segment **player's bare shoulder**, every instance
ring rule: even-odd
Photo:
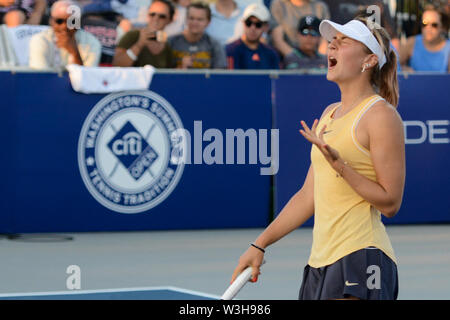
[[[326,115],[330,112],[332,112],[330,111],[340,103],[338,102],[334,102],[336,103],[333,103],[327,106],[323,112],[320,118],[320,120]]]
[[[367,117],[372,119],[374,118],[378,118],[378,117],[386,119],[387,118],[392,118],[392,120],[397,121],[402,121],[402,119],[399,113],[395,107],[385,100],[381,100],[374,103],[374,104],[369,110],[367,113]]]
[[[375,130],[381,127],[389,127],[393,130],[398,131],[403,131],[403,124],[402,119],[397,109],[388,102],[384,100],[380,100],[375,103],[366,113],[362,120],[369,130]]]

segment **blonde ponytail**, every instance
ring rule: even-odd
[[[375,88],[380,96],[382,97],[393,106],[397,107],[399,99],[399,88],[397,74],[397,57],[395,51],[390,46],[390,36],[384,28],[378,25],[371,28],[369,27],[374,25],[369,23],[367,18],[359,15],[356,19],[366,24],[372,31],[373,34],[379,43],[386,57],[386,62],[381,69],[374,67],[371,76],[371,83]],[[371,53],[371,52],[367,47],[367,53]]]
[[[379,94],[394,107],[397,107],[399,98],[399,90],[397,74],[397,56],[394,50],[390,49],[387,55],[387,61],[381,70],[377,71],[372,74],[372,81],[379,89]]]

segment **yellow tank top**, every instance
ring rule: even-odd
[[[314,144],[311,151],[311,160],[314,172],[314,202],[315,208],[312,249],[308,264],[316,268],[332,264],[341,258],[353,252],[373,245],[381,250],[395,262],[396,260],[393,249],[381,219],[381,213],[354,191],[342,177],[337,175],[318,148]],[[367,98],[345,115],[337,119],[331,117],[339,105],[335,107],[320,120],[317,129],[318,133],[326,123],[327,127],[323,137],[325,142],[338,151],[342,159],[357,172],[371,180],[376,182],[376,174],[371,159],[369,150],[365,149],[356,139],[356,127],[364,113],[376,102],[384,99],[377,94]]]

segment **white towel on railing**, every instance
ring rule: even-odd
[[[85,93],[107,93],[130,90],[146,90],[149,88],[155,69],[153,66],[147,65],[143,67],[85,67],[75,64],[71,64],[66,67],[69,72],[70,81],[72,86],[75,91]]]

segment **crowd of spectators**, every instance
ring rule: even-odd
[[[391,47],[398,55],[401,68],[410,71],[429,71],[450,72],[449,11],[450,1],[445,5],[424,7],[420,17],[420,33],[408,37],[401,41],[400,33],[388,5],[381,0],[208,0],[49,0],[0,0],[0,23],[12,28],[21,25],[49,25],[48,29],[35,34],[29,42],[29,67],[37,69],[60,67],[73,63],[88,66],[118,66],[123,67],[151,65],[157,68],[257,69],[304,69],[327,70],[326,52],[327,42],[319,35],[320,20],[327,19],[344,24],[359,14],[366,12],[369,5],[377,5],[381,14],[381,24],[391,36]]]

